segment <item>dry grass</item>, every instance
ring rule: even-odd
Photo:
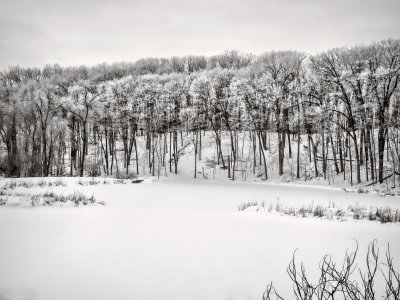
[[[345,221],[349,219],[362,220],[377,221],[381,223],[396,223],[400,222],[400,210],[387,207],[368,207],[359,205],[349,206],[346,208],[336,207],[335,203],[333,202],[325,206],[318,204],[311,203],[311,204],[298,207],[283,205],[278,199],[274,206],[271,201],[265,210],[265,202],[258,203],[257,201],[249,201],[238,205],[238,211],[244,211],[251,207],[255,207],[255,211],[262,211],[270,213],[276,213],[282,215],[286,215],[298,217],[312,217],[333,220]]]
[[[48,191],[44,193],[40,193],[28,196],[30,199],[32,206],[36,206],[41,204],[45,205],[64,204],[70,202],[78,206],[81,204],[85,205],[97,203],[96,202],[94,195],[89,196],[79,191],[76,191],[72,193],[64,195],[60,194],[57,194],[52,191]]]
[[[46,179],[42,179],[37,181],[33,180],[22,179],[18,180],[12,180],[3,184],[0,188],[4,190],[12,190],[18,187],[23,187],[29,189],[29,188],[38,187],[45,187],[62,186],[66,186],[66,183],[60,178],[59,178],[55,180],[56,181]]]

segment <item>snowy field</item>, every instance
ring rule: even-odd
[[[51,189],[56,192],[81,191],[89,195],[93,194],[97,202],[104,201],[106,205],[93,204],[85,206],[32,206],[22,199],[0,206],[0,299],[208,299],[260,299],[267,284],[272,281],[283,296],[289,296],[292,285],[286,273],[286,268],[293,252],[298,247],[297,258],[305,263],[310,274],[314,274],[317,266],[323,255],[328,253],[341,263],[346,249],[354,250],[356,238],[360,247],[359,263],[363,264],[368,243],[377,238],[382,257],[388,242],[398,267],[400,256],[399,223],[383,224],[378,222],[349,220],[344,222],[257,213],[251,210],[238,211],[238,205],[244,202],[255,200],[275,203],[279,197],[280,203],[297,205],[313,203],[324,204],[334,203],[339,206],[362,204],[400,208],[400,200],[396,197],[382,197],[371,194],[346,193],[339,189],[259,183],[197,180],[185,179],[181,177],[170,177],[166,179],[147,179],[142,183],[83,185],[78,184],[78,178],[63,179],[68,185],[55,187],[15,187],[13,193]]]

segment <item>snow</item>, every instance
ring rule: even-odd
[[[284,296],[290,295],[291,284],[285,271],[294,250],[298,248],[297,256],[299,261],[303,261],[312,275],[323,254],[329,253],[340,263],[347,249],[354,249],[356,238],[360,248],[359,262],[363,263],[368,243],[378,238],[382,259],[385,246],[389,243],[397,265],[400,251],[399,224],[381,224],[377,222],[351,220],[343,222],[255,213],[251,211],[240,212],[237,208],[239,204],[251,200],[276,202],[298,205],[314,202],[324,204],[332,202],[343,206],[359,204],[400,208],[399,197],[381,197],[371,194],[346,193],[341,190],[277,184],[186,179],[182,176],[170,176],[166,179],[149,178],[140,184],[119,184],[79,185],[77,178],[65,178],[66,187],[52,187],[56,192],[79,190],[94,195],[97,201],[104,201],[108,204],[72,207],[48,206],[33,207],[7,204],[0,207],[0,299],[260,299],[266,285],[271,281]],[[50,188],[34,187],[26,190],[43,191]]]

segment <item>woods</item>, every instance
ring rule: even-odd
[[[137,174],[166,175],[170,172],[179,174],[179,162],[183,149],[192,145],[195,150],[194,166],[202,157],[202,141],[206,134],[212,136],[215,150],[214,164],[227,172],[227,176],[234,180],[243,169],[267,181],[274,174],[295,180],[321,177],[340,176],[354,184],[368,184],[381,183],[391,177],[394,185],[400,181],[399,123],[400,40],[386,40],[369,45],[334,49],[312,56],[294,51],[272,51],[256,56],[232,51],[211,57],[195,56],[142,59],[134,63],[63,68],[57,65],[49,65],[41,69],[14,67],[1,72],[0,87],[0,172],[10,177],[41,176],[87,176]],[[278,161],[271,159],[276,144]]]

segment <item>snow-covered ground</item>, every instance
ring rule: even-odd
[[[260,299],[266,285],[272,280],[278,291],[285,295],[290,295],[291,284],[286,273],[286,268],[295,249],[299,248],[297,255],[299,261],[304,261],[311,275],[324,254],[330,253],[338,262],[342,261],[346,249],[355,249],[354,238],[358,240],[360,249],[359,262],[363,264],[368,243],[378,238],[382,259],[385,247],[389,242],[397,267],[400,259],[400,224],[381,224],[377,222],[351,220],[344,222],[254,213],[253,211],[238,211],[238,205],[251,200],[275,203],[279,197],[280,203],[295,205],[314,203],[322,204],[333,203],[344,206],[359,204],[400,208],[400,199],[396,197],[382,197],[371,194],[346,193],[338,189],[245,182],[214,181],[185,179],[181,176],[170,176],[166,179],[148,179],[139,184],[116,184],[80,185],[77,178],[63,179],[68,186],[50,187],[16,187],[12,192],[45,191],[52,188],[55,192],[82,191],[89,195],[94,194],[97,201],[105,201],[107,205],[54,206],[37,206],[23,205],[23,200],[0,206],[0,299],[226,299]]]
[[[308,136],[301,135],[300,160],[300,178],[296,179],[297,163],[297,138],[291,138],[292,157],[290,159],[288,147],[285,148],[284,165],[284,175],[280,176],[278,172],[278,147],[276,134],[268,132],[268,149],[265,153],[268,170],[268,183],[289,183],[297,185],[310,185],[314,186],[344,188],[350,191],[362,191],[385,194],[395,194],[400,196],[399,176],[387,178],[382,184],[372,184],[371,177],[371,172],[368,168],[369,181],[366,180],[366,172],[365,168],[370,166],[369,163],[361,165],[361,184],[356,184],[355,162],[353,166],[353,185],[351,185],[350,166],[347,159],[345,166],[346,171],[336,175],[331,148],[328,155],[326,180],[322,172],[322,160],[318,160],[319,177],[315,178],[314,161],[310,161],[309,150],[307,142]],[[235,180],[241,182],[260,182],[264,176],[264,170],[260,158],[259,150],[256,151],[256,166],[253,165],[253,148],[248,132],[239,132],[238,137],[239,158],[235,170]],[[202,133],[201,160],[198,160],[199,152],[197,156],[197,178],[218,179],[228,179],[228,170],[221,168],[222,164],[216,166],[217,158],[214,134],[208,131]],[[182,144],[179,136],[179,152],[178,175],[185,178],[193,178],[195,172],[194,155],[194,137],[190,134],[184,134]],[[152,173],[148,169],[148,152],[145,148],[145,141],[143,137],[138,137],[139,153],[139,165],[140,175],[148,176]],[[230,135],[226,132],[221,133],[223,154],[227,165],[227,156],[230,152],[231,146]],[[159,173],[160,177],[170,176],[168,160],[168,153],[166,167],[160,166],[159,170],[157,159],[155,165],[155,175]],[[384,164],[385,168],[384,177],[390,174],[391,164],[385,160]],[[129,172],[135,173],[135,167],[132,162]],[[118,161],[123,162],[122,150]],[[121,165],[120,170],[125,171]],[[317,135],[312,137],[317,140]]]

